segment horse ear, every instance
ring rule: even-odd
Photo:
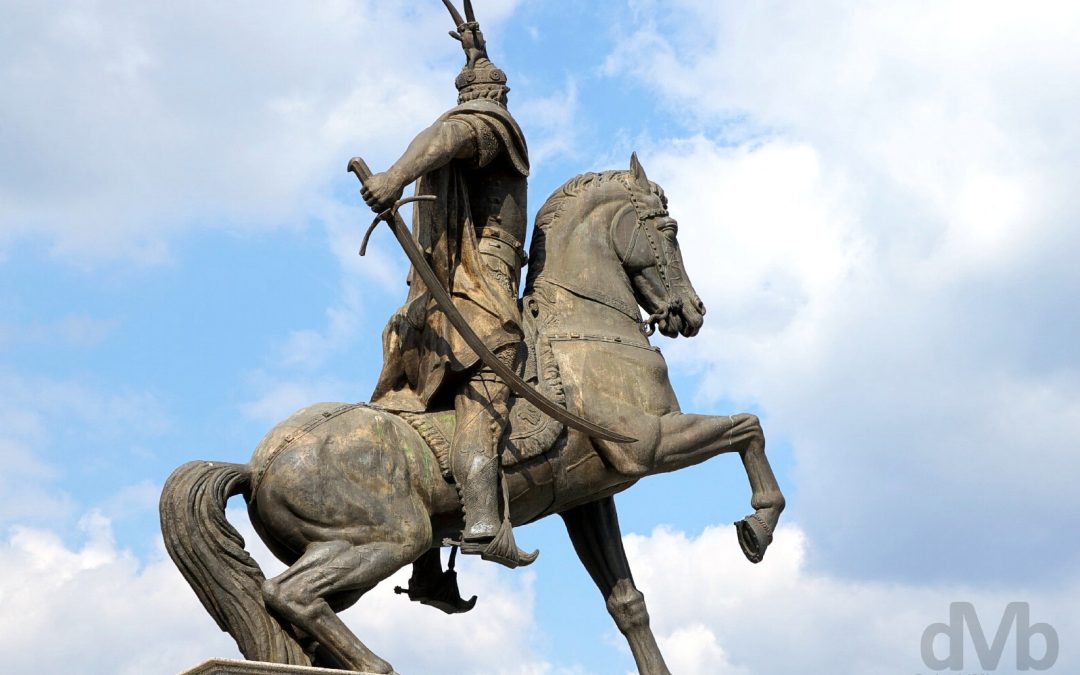
[[[631,157],[630,166],[630,170],[636,182],[642,186],[648,188],[650,185],[648,177],[635,152],[633,152]]]

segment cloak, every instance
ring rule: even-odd
[[[435,274],[444,285],[456,307],[490,350],[523,340],[517,299],[498,287],[479,255],[476,227],[470,209],[469,184],[483,180],[483,169],[499,159],[524,179],[529,172],[526,142],[519,126],[504,107],[483,99],[462,104],[445,113],[438,121],[455,120],[468,124],[476,134],[478,154],[470,160],[455,160],[420,177],[416,184],[415,195],[434,195],[437,200],[414,203],[413,234]],[[408,282],[410,287],[405,304],[389,319],[382,336],[385,362],[370,401],[393,411],[425,412],[440,394],[454,395],[443,390],[456,384],[455,376],[477,364],[479,359],[452,326],[414,270],[410,269]]]

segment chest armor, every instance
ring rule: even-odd
[[[486,166],[468,172],[467,178],[470,206],[482,253],[500,258],[516,272],[524,262],[524,248],[527,220],[527,179],[501,158]]]

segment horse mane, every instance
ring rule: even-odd
[[[546,235],[548,230],[562,224],[565,220],[567,205],[581,198],[587,193],[626,175],[628,170],[609,170],[601,172],[585,172],[570,179],[552,193],[536,214],[535,223],[530,246],[528,271],[525,288],[530,290],[535,279],[543,269],[546,258]]]

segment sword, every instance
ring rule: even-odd
[[[579,417],[547,398],[527,383],[512,369],[495,356],[475,333],[453,303],[447,291],[442,285],[429,265],[397,210],[401,204],[419,200],[415,197],[400,201],[393,207],[379,214],[365,235],[361,256],[366,248],[368,237],[379,222],[386,221],[416,271],[451,324],[483,363],[494,371],[509,387],[512,391],[552,418],[591,437],[618,443],[633,443],[636,439],[619,434]],[[372,174],[364,160],[353,156],[347,167],[363,184]]]

